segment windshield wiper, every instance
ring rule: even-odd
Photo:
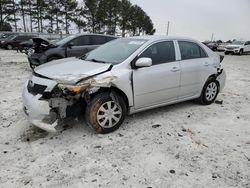
[[[90,61],[100,63],[104,63],[104,64],[108,62],[100,61],[102,60],[90,59],[85,59],[85,61]]]

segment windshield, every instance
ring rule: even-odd
[[[75,36],[71,35],[73,36],[69,36],[62,39],[55,43],[57,45],[63,45],[73,39]]]
[[[131,39],[117,39],[107,43],[101,46],[87,54],[81,59],[83,59],[87,61],[92,61],[96,62],[109,63],[113,64],[113,65],[121,63],[125,60],[132,54],[148,40],[139,39],[135,39],[129,38]]]
[[[234,41],[233,44],[238,45],[244,45],[245,42],[243,41]]]

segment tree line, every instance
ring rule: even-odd
[[[0,31],[8,30],[28,32],[64,33],[69,34],[72,23],[76,26],[79,32],[84,31],[84,32],[101,33],[113,35],[120,33],[122,36],[129,35],[154,34],[155,32],[154,26],[151,19],[139,5],[134,5],[128,0],[83,0],[79,1],[75,0],[0,0]]]

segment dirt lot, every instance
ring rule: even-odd
[[[49,134],[33,127],[29,124],[22,110],[21,93],[24,82],[31,73],[25,55],[14,52],[0,50],[0,167],[0,187],[125,187],[217,187],[250,187],[250,55],[238,56],[226,56],[223,64],[227,71],[227,85],[223,92],[219,95],[218,99],[223,100],[223,104],[213,104],[209,106],[202,106],[193,102],[187,102],[144,112],[128,118],[120,129],[112,134],[104,135],[98,135],[90,128],[83,124],[73,121],[62,127],[60,132],[53,134]]]

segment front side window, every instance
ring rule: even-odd
[[[184,41],[180,41],[178,42],[179,46],[181,55],[181,59],[184,60],[200,58],[204,58],[207,57],[206,53],[204,51],[198,44],[191,42]]]
[[[161,42],[154,44],[146,49],[139,57],[140,58],[146,57],[152,59],[152,64],[155,65],[170,62],[172,62],[176,60],[175,53],[174,43],[171,41],[164,41],[166,42]]]

